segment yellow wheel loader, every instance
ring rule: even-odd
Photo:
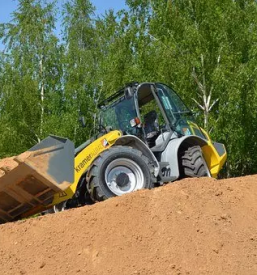
[[[194,122],[193,115],[173,89],[162,83],[131,83],[126,86],[99,104],[99,124],[100,130],[98,134],[75,149],[73,144],[70,140],[54,136],[50,136],[24,153],[14,158],[11,166],[6,165],[0,167],[0,223],[20,219],[47,210],[55,212],[70,208],[84,205],[129,193],[144,188],[151,188],[186,177],[216,177],[225,162],[227,154],[224,145],[211,141],[207,133]]]

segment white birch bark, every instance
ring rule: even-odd
[[[212,109],[219,99],[215,99],[211,104],[212,99],[212,95],[213,87],[211,87],[208,91],[208,88],[206,86],[205,76],[204,67],[204,58],[202,54],[201,56],[201,60],[203,72],[203,74],[202,83],[199,79],[195,71],[195,69],[193,69],[192,75],[198,87],[199,93],[198,92],[198,96],[201,100],[201,103],[194,98],[192,99],[203,112],[204,114],[204,127],[207,131],[209,126],[208,124],[209,114]]]
[[[43,132],[44,114],[44,101],[45,97],[44,82],[44,75],[43,60],[43,56],[42,54],[39,62],[40,70],[40,79],[41,77],[40,84],[41,82],[40,89],[40,101],[41,99],[40,105],[41,109],[40,118],[40,130],[39,128],[40,137],[42,137]]]

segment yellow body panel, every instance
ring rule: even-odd
[[[203,153],[203,155],[212,177],[217,178],[217,176],[219,172],[222,168],[227,158],[227,154],[224,144],[223,146],[224,150],[224,154],[220,156],[217,151],[207,132],[203,129],[198,127],[198,125],[191,121],[187,121],[190,128],[190,131],[193,135],[198,136],[197,130],[202,132],[204,135],[204,137],[207,141],[207,145],[206,145],[201,148]]]
[[[219,172],[222,168],[227,158],[227,155],[224,144],[223,146],[224,148],[224,154],[221,156],[219,155],[210,138],[206,131],[205,131],[202,129],[201,129],[208,138],[208,144],[202,147],[203,156],[204,156],[206,162],[211,173],[212,177],[217,178],[217,176]]]
[[[52,205],[55,205],[61,202],[69,199],[72,198],[76,191],[78,183],[81,177],[85,172],[94,160],[99,154],[113,145],[116,141],[122,134],[120,131],[115,130],[99,138],[94,141],[84,149],[75,157],[74,164],[74,183],[68,188],[63,192],[59,193],[56,194],[52,203]]]

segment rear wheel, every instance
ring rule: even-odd
[[[194,146],[189,148],[183,152],[180,158],[181,178],[190,177],[211,177],[208,167],[204,159],[202,154],[201,147],[199,146]]]
[[[153,187],[153,174],[154,168],[151,164],[148,158],[143,155],[142,152],[133,148],[124,146],[115,146],[105,151],[94,161],[87,174],[88,191],[91,197],[95,201],[102,201],[108,198],[125,194],[141,189],[148,189]]]

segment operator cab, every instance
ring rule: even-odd
[[[143,83],[141,84],[133,83],[128,85],[110,97],[105,102],[101,104],[101,110],[100,114],[104,127],[109,126],[113,129],[121,130],[125,134],[137,136],[146,143],[154,152],[165,140],[170,138],[173,133],[178,136],[185,135],[197,135],[202,138],[206,138],[199,127],[194,122],[192,113],[186,106],[179,97],[172,89],[165,85],[160,83]]]
[[[136,104],[138,105],[139,115],[140,120],[143,134],[147,143],[150,148],[154,147],[156,145],[155,141],[160,134],[161,133],[160,128],[160,123],[165,126],[165,120],[156,100],[154,94],[154,86],[150,83],[143,83],[138,87],[136,96],[135,97]]]

